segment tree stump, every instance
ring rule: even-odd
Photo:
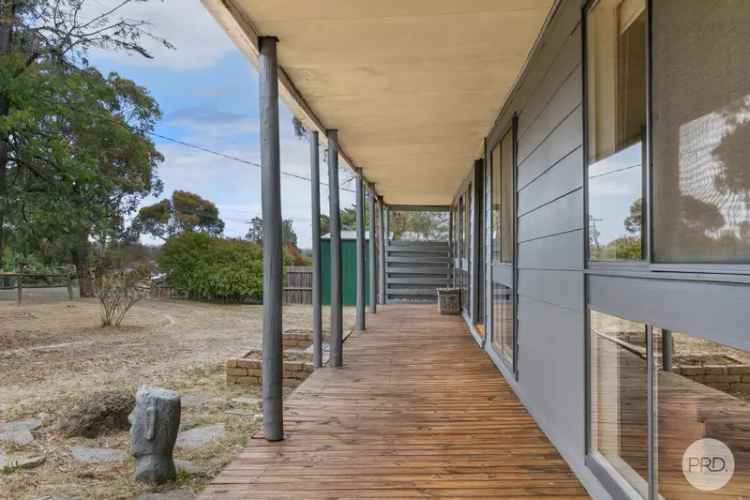
[[[136,458],[135,480],[151,484],[161,484],[176,479],[176,471],[173,459],[173,451],[179,428],[181,409],[180,395],[173,391],[160,388],[148,387],[141,387],[136,394],[136,405],[131,416],[130,445],[130,454]]]

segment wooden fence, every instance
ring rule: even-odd
[[[312,304],[312,292],[313,272],[312,267],[287,267],[285,270],[284,295],[284,304]]]
[[[21,305],[23,298],[23,292],[24,288],[67,288],[68,298],[73,301],[73,275],[69,274],[35,273],[26,273],[22,271],[18,272],[0,272],[0,283],[2,289],[17,289],[17,304]],[[5,286],[9,278],[15,281],[14,286]],[[56,279],[54,282],[49,279]],[[35,283],[29,283],[30,280]],[[25,279],[28,282],[24,283]]]
[[[312,267],[298,267],[294,266],[285,268],[285,274],[283,294],[283,299],[285,304],[312,304]],[[186,294],[179,293],[165,283],[153,283],[151,287],[151,297],[158,299],[184,299],[188,298]]]

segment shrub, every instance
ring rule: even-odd
[[[217,300],[233,302],[260,302],[262,298],[262,249],[257,243],[236,239],[226,239],[199,232],[185,232],[169,238],[156,260],[161,271],[167,274],[168,283],[178,292],[187,294],[190,298],[204,300]],[[285,254],[285,261],[290,260]]]
[[[144,288],[138,288],[138,283],[146,277],[148,273],[146,269],[142,268],[134,271],[127,271],[109,272],[96,278],[94,293],[99,300],[102,309],[101,314],[102,326],[114,326],[119,327],[130,309],[137,303],[148,295],[148,291]]]

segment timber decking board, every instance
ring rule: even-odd
[[[265,498],[480,498],[588,498],[585,490],[527,412],[485,353],[479,349],[459,316],[439,316],[436,305],[395,305],[382,307],[376,315],[368,315],[368,330],[351,335],[344,347],[344,369],[325,368],[312,374],[285,402],[285,442],[267,443],[258,433],[200,496],[201,500],[219,500]]]

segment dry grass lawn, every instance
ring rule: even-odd
[[[21,447],[0,443],[1,454],[46,455],[46,462],[35,469],[0,470],[0,498],[33,499],[50,495],[68,496],[73,498],[130,499],[150,489],[131,480],[133,462],[90,465],[73,461],[69,448],[76,445],[127,450],[128,436],[126,431],[113,432],[94,439],[66,438],[55,430],[56,424],[78,398],[104,390],[125,390],[134,392],[141,385],[156,385],[209,399],[204,406],[183,409],[182,424],[184,429],[206,424],[225,423],[226,433],[222,440],[194,451],[176,450],[176,458],[189,460],[203,470],[198,474],[179,474],[178,481],[163,488],[190,487],[197,491],[227,462],[255,428],[252,413],[258,409],[230,401],[241,396],[257,396],[259,389],[251,390],[225,386],[223,364],[227,358],[261,346],[262,306],[233,306],[188,302],[145,301],[136,306],[120,328],[100,328],[98,303],[92,300],[71,301],[38,293],[19,307],[13,302],[11,293],[0,296],[0,422],[39,417],[44,425],[34,433],[34,443]],[[287,306],[284,310],[284,328],[311,328],[310,306]],[[345,308],[345,326],[353,325],[353,310]],[[240,416],[226,413],[230,409],[246,410],[249,414]],[[330,316],[324,310],[324,322]]]

